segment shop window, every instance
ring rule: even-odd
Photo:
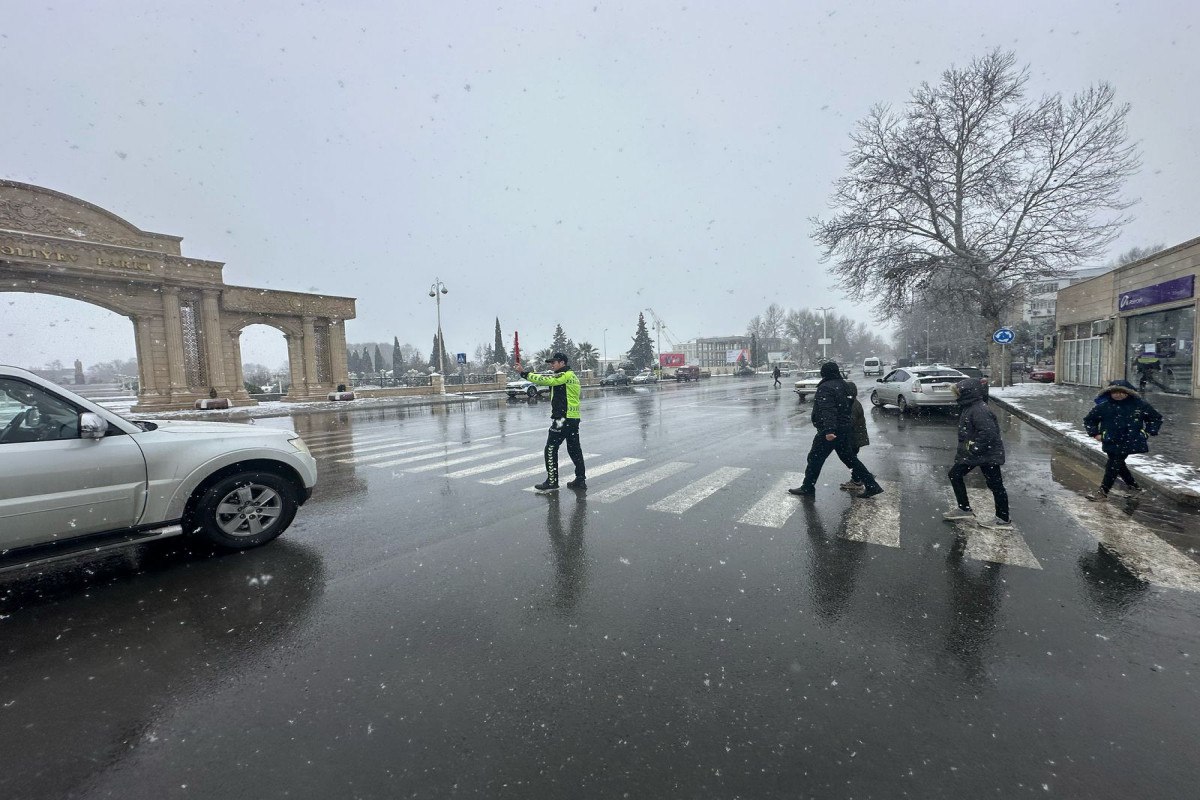
[[[1137,315],[1127,318],[1126,341],[1126,379],[1139,386],[1144,381],[1147,390],[1190,395],[1194,372],[1194,354],[1195,306]]]

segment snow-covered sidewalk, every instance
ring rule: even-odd
[[[1200,466],[1197,462],[1200,451],[1200,400],[1152,392],[1145,398],[1165,417],[1162,433],[1150,440],[1151,453],[1131,456],[1127,463],[1137,476],[1175,500],[1194,506],[1200,505]],[[1053,384],[1026,383],[1003,388],[992,388],[990,395],[998,404],[1045,431],[1058,435],[1103,462],[1105,458],[1099,443],[1086,435],[1082,420],[1092,406],[1099,389]]]

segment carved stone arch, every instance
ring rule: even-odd
[[[355,299],[225,285],[221,263],[182,257],[179,237],[144,231],[111,212],[80,199],[46,188],[0,179],[0,290],[56,295],[89,303],[132,319],[141,378],[137,411],[189,408],[214,394],[238,404],[252,404],[241,379],[240,333],[249,324],[264,324],[281,331],[287,339],[293,375],[292,400],[324,399],[337,383],[346,383],[344,320],[355,318]]]
[[[115,292],[107,291],[102,287],[86,286],[81,284],[60,282],[51,280],[11,278],[0,283],[0,293],[9,292],[50,295],[78,301],[99,307],[119,315],[132,318],[138,311],[136,305],[129,302],[128,297],[124,298],[117,297]]]

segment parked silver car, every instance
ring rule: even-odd
[[[956,399],[951,387],[956,383],[969,377],[957,370],[940,365],[906,367],[893,370],[876,381],[877,385],[870,395],[871,402],[878,407],[890,404],[898,406],[902,413],[917,407],[955,405]]]
[[[261,426],[210,422],[129,420],[32,373],[0,365],[0,571],[182,534],[198,533],[221,547],[239,549],[265,544],[287,528],[316,485],[316,463],[302,439],[292,431]]]

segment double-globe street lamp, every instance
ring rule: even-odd
[[[439,372],[442,378],[442,394],[446,393],[445,383],[446,377],[444,366],[444,344],[442,336],[442,329],[440,315],[440,296],[448,293],[448,289],[440,280],[440,278],[435,278],[435,282],[431,286],[429,292],[429,296],[435,299],[437,310],[437,343],[436,341]]]

